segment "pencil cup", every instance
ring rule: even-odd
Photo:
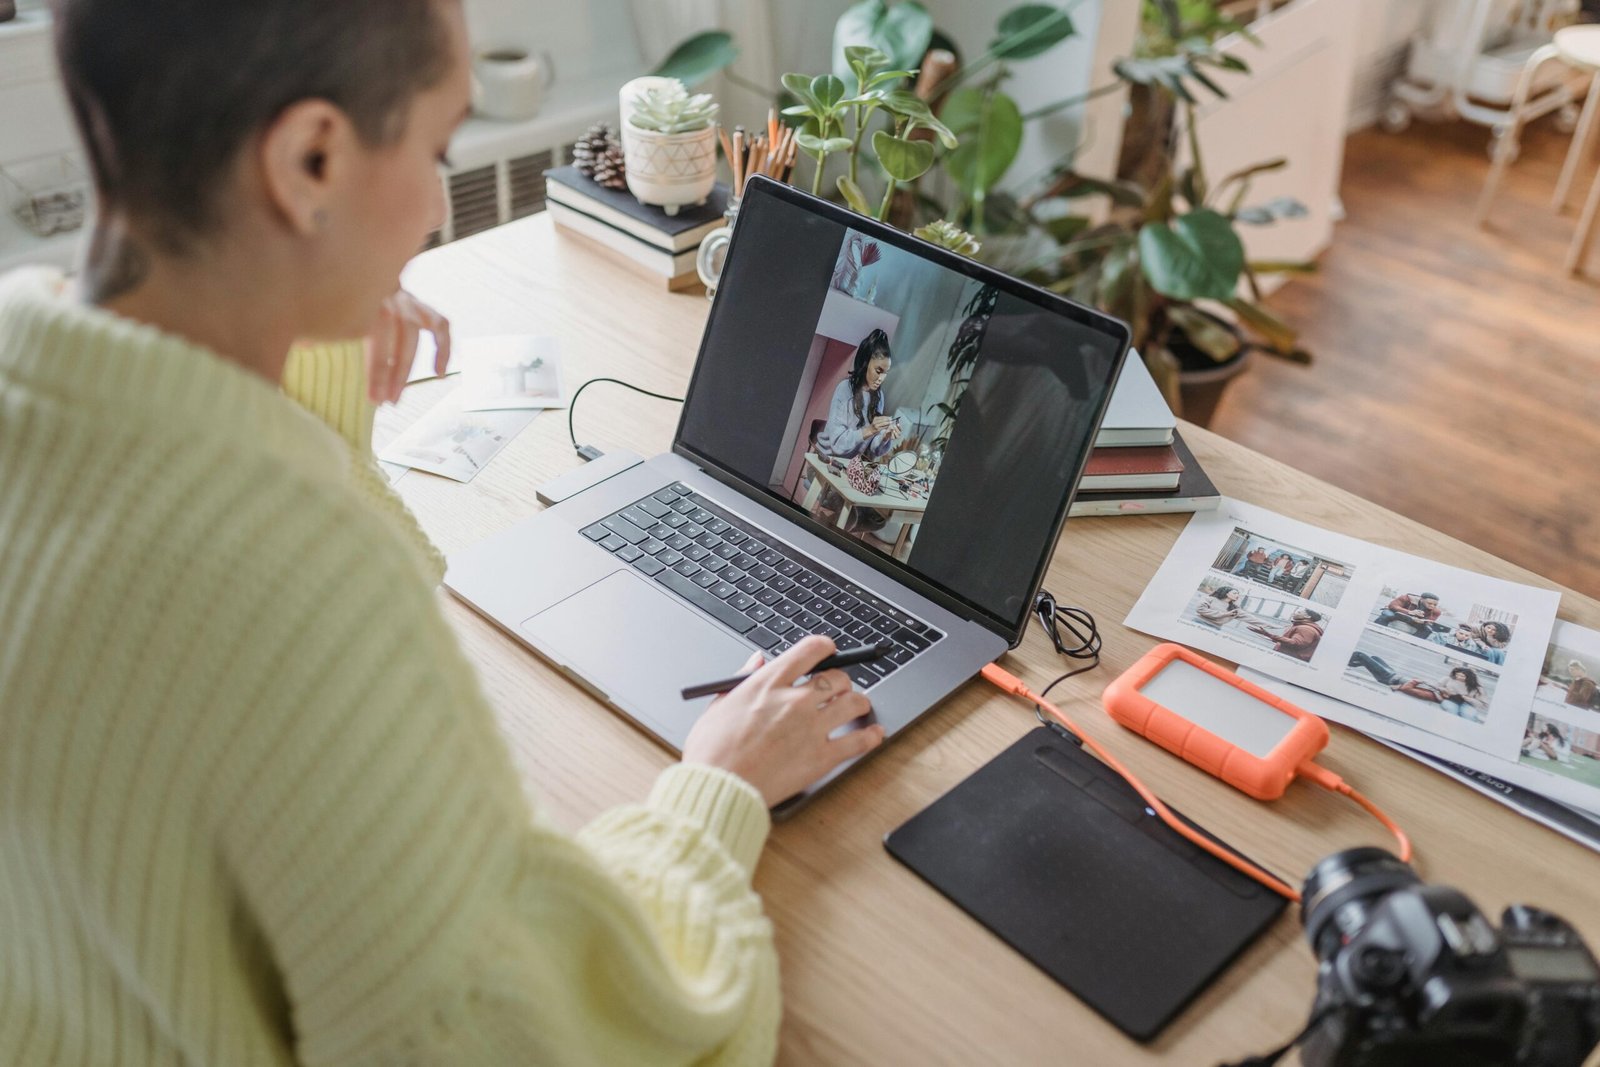
[[[725,224],[706,235],[699,248],[696,263],[697,271],[702,283],[706,286],[708,299],[714,297],[724,266],[727,248],[731,240],[740,205],[740,196],[731,196],[725,214]]]

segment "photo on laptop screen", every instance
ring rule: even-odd
[[[675,448],[731,476],[878,569],[923,581],[1008,627],[1021,626],[1129,341],[1124,327],[1110,319],[787,188],[758,184],[743,206],[684,408]]]
[[[940,470],[999,290],[851,229],[844,236],[811,341],[770,488],[804,509],[811,518],[905,564],[938,483]]]

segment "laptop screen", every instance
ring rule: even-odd
[[[1005,632],[1020,633],[1128,345],[1122,324],[889,228],[769,182],[750,183],[679,425],[677,445],[883,571],[929,585],[988,617]]]

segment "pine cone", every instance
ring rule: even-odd
[[[624,154],[620,145],[614,143],[607,146],[593,162],[591,176],[593,180],[605,187],[620,190],[626,188],[625,165]]]
[[[600,122],[591,126],[573,146],[573,158],[579,172],[585,176],[594,178],[596,165],[610,148],[618,147],[617,135],[608,123]]]

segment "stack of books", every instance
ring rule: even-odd
[[[658,207],[641,204],[629,191],[607,188],[580,173],[576,166],[568,165],[547,172],[547,207],[555,226],[605,247],[639,271],[661,280],[670,291],[697,284],[696,257],[703,237],[722,225],[730,191],[725,184],[717,183],[704,205],[685,205],[673,216]]]
[[[1116,385],[1069,514],[1075,517],[1086,516],[1194,512],[1216,508],[1222,498],[1176,430],[1176,419],[1137,351],[1130,352]]]

